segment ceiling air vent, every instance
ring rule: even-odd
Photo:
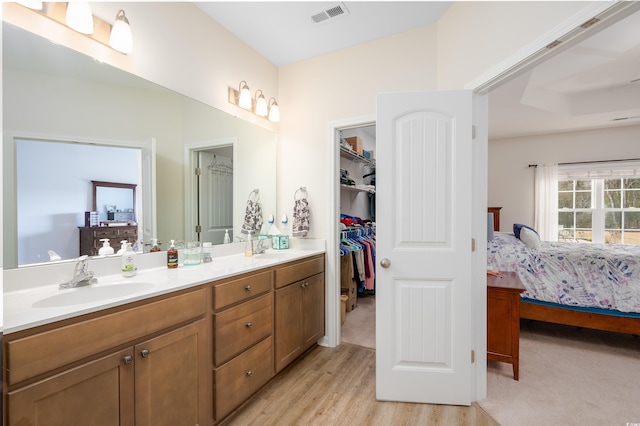
[[[346,8],[343,3],[338,3],[334,5],[312,15],[311,18],[314,23],[321,23],[337,17],[349,14],[348,10]]]

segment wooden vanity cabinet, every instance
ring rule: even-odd
[[[7,406],[6,411],[7,425],[85,426],[89,424],[104,425],[154,425],[199,424],[210,424],[210,383],[208,377],[209,342],[206,317],[206,288],[171,297],[152,299],[148,303],[129,308],[125,306],[108,310],[103,314],[96,314],[65,321],[58,328],[55,324],[6,335]]]
[[[298,262],[292,265],[282,267],[275,270],[276,289],[275,294],[275,372],[279,372],[325,335],[325,295],[324,254],[305,261]]]
[[[214,369],[213,373],[215,418],[218,422],[226,417],[265,384],[274,376],[273,365],[273,270],[267,270],[238,277],[213,284],[213,351]]]

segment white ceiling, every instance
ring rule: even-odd
[[[640,11],[548,60],[534,69],[491,91],[489,97],[489,135],[491,139],[624,125],[640,124],[640,81],[630,82],[640,77]],[[419,27],[435,23],[452,2],[409,1],[405,2],[351,1],[343,2],[228,2],[195,3],[202,10],[275,65],[281,66]],[[340,4],[348,13],[314,24],[311,16]],[[636,117],[623,120],[613,120],[624,117]]]

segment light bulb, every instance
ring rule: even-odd
[[[131,29],[128,19],[127,19],[123,10],[119,10],[116,16],[116,18],[111,31],[109,44],[113,49],[126,54],[132,53],[133,49]]]
[[[246,82],[241,82],[239,98],[238,104],[241,108],[250,109],[251,109],[252,103],[251,95],[250,90]]]
[[[256,104],[255,111],[256,115],[264,117],[267,116],[268,111],[267,107],[267,103],[265,98],[260,89],[256,94],[260,91],[260,95],[256,97]]]
[[[92,34],[94,31],[93,20],[93,16],[88,2],[70,2],[67,4],[66,17],[66,24],[71,28],[83,34]]]

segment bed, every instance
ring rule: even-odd
[[[566,242],[540,242],[536,249],[510,233],[495,233],[494,237],[488,244],[487,258],[489,270],[516,272],[526,289],[521,296],[521,318],[616,332],[640,335],[640,246],[628,245],[612,245]]]

